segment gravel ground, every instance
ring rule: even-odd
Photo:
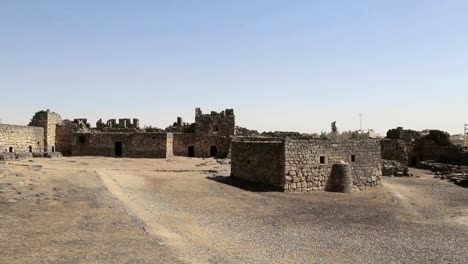
[[[15,243],[0,242],[1,262],[16,260],[20,263],[53,262],[74,263],[173,263],[177,261],[191,263],[432,263],[466,263],[468,239],[468,189],[432,177],[423,171],[414,170],[415,178],[385,178],[383,187],[350,194],[320,192],[310,193],[283,193],[261,190],[251,191],[238,187],[229,180],[229,166],[219,164],[211,159],[175,158],[171,160],[87,158],[73,157],[54,160],[35,160],[30,164],[24,162],[7,165],[6,169],[20,172],[33,179],[36,172],[54,197],[53,185],[62,184],[63,200],[41,202],[25,200],[17,203],[7,203],[13,196],[0,192],[0,210],[7,213],[0,215],[0,235]],[[32,164],[44,166],[40,172],[27,168]],[[25,241],[30,241],[22,252],[15,249]],[[36,219],[48,219],[48,225],[38,223]],[[0,176],[0,188],[6,180]],[[54,205],[48,205],[47,210],[42,207],[54,201]],[[18,237],[19,232],[27,236]],[[69,239],[75,235],[80,239]]]

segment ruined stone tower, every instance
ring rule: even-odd
[[[58,114],[49,110],[44,111],[40,111],[35,114],[28,126],[40,127],[44,128],[44,152],[55,152],[56,148],[56,126],[61,124],[62,122],[61,116]]]

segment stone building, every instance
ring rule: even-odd
[[[362,189],[379,186],[382,173],[381,147],[379,140],[369,139],[352,140],[340,142],[335,142],[328,140],[313,139],[309,140],[298,139],[252,138],[237,138],[232,142],[231,161],[231,176],[254,182],[272,186],[283,191],[314,191],[325,190],[334,191],[337,184],[346,183],[346,190],[355,189]]]

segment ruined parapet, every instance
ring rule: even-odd
[[[195,134],[199,136],[206,135],[212,135],[228,137],[235,135],[235,117],[233,109],[227,109],[218,113],[213,111],[209,114],[203,114],[200,108],[196,108],[195,113]]]
[[[170,132],[189,133],[194,133],[195,129],[195,123],[187,123],[182,121],[184,120],[180,117],[177,117],[177,121],[172,124],[174,125],[168,126],[165,130],[166,132]]]
[[[133,118],[133,120],[129,118],[119,118],[117,123],[117,119],[110,119],[105,123],[100,119],[98,120],[96,124],[96,128],[97,130],[108,131],[114,131],[120,129],[126,129],[129,131],[135,131],[140,129],[140,124],[139,119],[135,118]]]
[[[55,152],[56,138],[56,126],[62,124],[62,120],[60,115],[56,113],[49,110],[44,111],[40,111],[35,114],[31,120],[29,126],[41,127],[44,128],[44,152]]]
[[[89,130],[91,129],[91,125],[88,122],[86,118],[77,118],[73,120],[73,123],[77,125],[77,129],[83,131]]]
[[[177,117],[177,122],[176,123],[178,127],[181,127],[183,125],[183,121],[182,117]]]
[[[332,166],[330,178],[331,178],[330,183],[329,191],[334,192],[338,192],[349,193],[352,191],[353,185],[353,180],[351,168],[349,164],[347,163],[337,163]]]

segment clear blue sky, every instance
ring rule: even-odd
[[[303,132],[317,132],[330,129],[330,121],[337,120],[339,130],[359,129],[359,111],[364,115],[364,127],[383,132],[392,127],[401,126],[417,129],[437,128],[460,134],[464,123],[468,123],[468,1],[432,0],[410,1],[406,0],[372,1],[255,0],[217,1],[190,0],[144,1],[98,1],[0,0],[0,63],[1,117],[4,123],[26,124],[35,111],[48,108],[61,114],[63,118],[87,117],[94,123],[98,118],[139,117],[143,124],[165,127],[175,121],[177,115],[192,122],[195,107],[201,107],[205,112],[234,107],[239,125],[258,130],[295,130]]]

